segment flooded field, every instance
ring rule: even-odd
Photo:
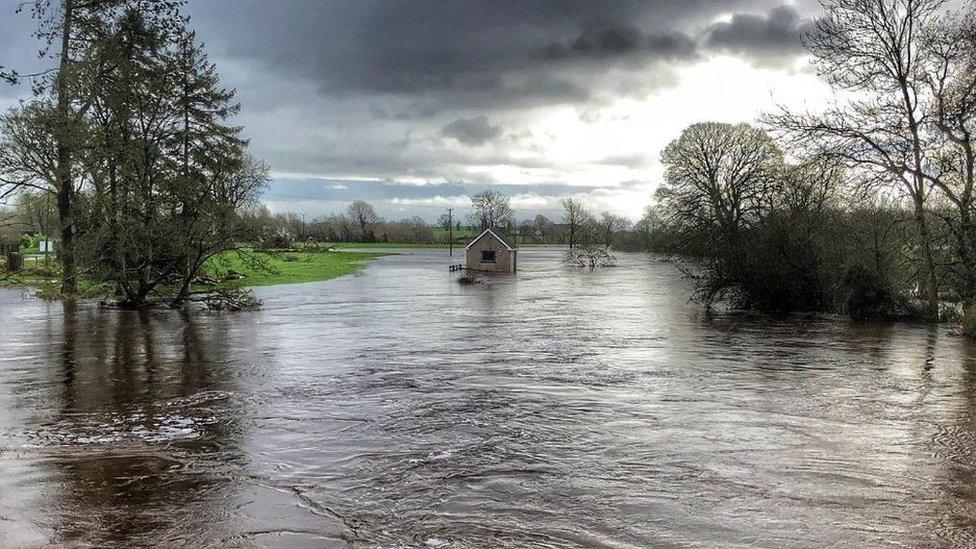
[[[527,249],[520,254],[520,275],[466,287],[452,282],[445,251],[417,251],[378,260],[358,275],[328,282],[260,289],[262,312],[219,316],[162,311],[135,313],[26,301],[13,291],[0,295],[0,546],[545,547],[976,547],[976,349],[939,328],[800,316],[784,320],[738,314],[707,315],[688,302],[689,286],[672,267],[645,255],[620,255],[620,267],[593,273],[562,268],[557,250]]]

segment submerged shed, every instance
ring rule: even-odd
[[[500,236],[490,229],[486,229],[466,247],[466,268],[470,270],[486,272],[513,273],[517,272],[517,249],[511,246]]]

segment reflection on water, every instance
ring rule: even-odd
[[[976,353],[967,343],[933,327],[861,323],[818,317],[779,319],[739,314],[706,314],[687,303],[688,285],[669,266],[645,255],[624,255],[618,268],[595,273],[564,270],[556,250],[524,250],[520,275],[466,288],[452,283],[443,251],[422,251],[380,259],[358,276],[322,283],[262,289],[263,312],[217,316],[162,311],[137,313],[23,301],[18,294],[0,294],[0,546],[68,545],[119,546],[328,546],[559,547],[563,546],[666,547],[976,546]]]

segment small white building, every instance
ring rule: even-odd
[[[513,273],[517,272],[517,249],[511,246],[502,238],[490,229],[486,229],[466,246],[466,268],[469,270],[485,272]]]

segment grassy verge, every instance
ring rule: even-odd
[[[234,271],[245,276],[238,284],[246,287],[301,283],[328,280],[357,272],[365,266],[365,262],[387,254],[372,252],[284,252],[272,254],[262,253],[254,254],[268,270],[264,269],[245,261],[234,251],[215,257],[203,269],[212,276],[220,276],[230,271]]]

